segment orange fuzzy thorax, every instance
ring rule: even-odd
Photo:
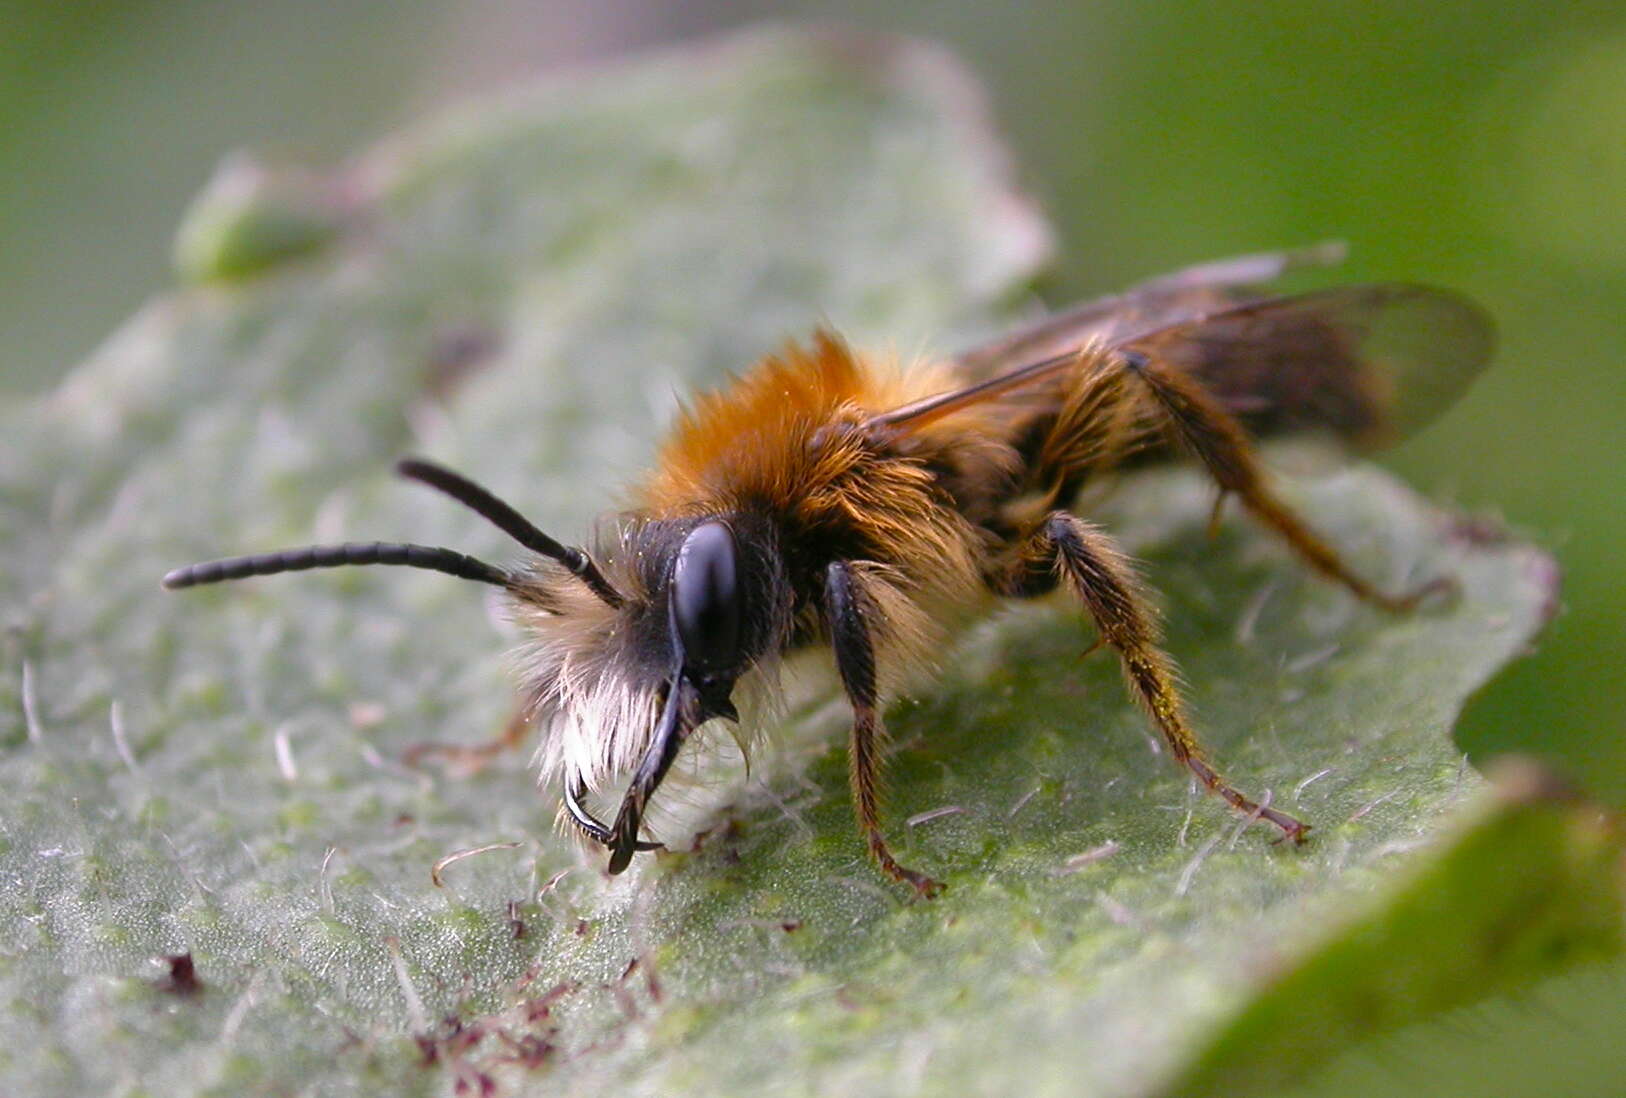
[[[654,470],[634,494],[635,506],[650,517],[661,518],[759,509],[783,516],[798,526],[817,527],[833,522],[849,522],[880,549],[898,549],[903,556],[938,539],[963,540],[970,532],[948,509],[927,464],[1002,469],[1013,463],[996,424],[974,410],[902,438],[877,439],[862,427],[871,415],[952,388],[957,380],[946,366],[927,364],[904,370],[863,360],[835,335],[819,330],[808,347],[794,345],[765,358],[726,388],[700,396],[683,411],[660,448]]]
[[[788,544],[836,543],[851,547],[845,557],[872,571],[882,591],[895,655],[908,662],[929,643],[929,619],[948,608],[978,603],[987,551],[982,537],[945,491],[941,475],[945,467],[989,485],[1015,463],[994,422],[977,409],[900,437],[877,438],[863,426],[872,415],[954,387],[957,379],[946,366],[926,364],[905,370],[861,359],[833,334],[820,330],[808,346],[793,345],[761,361],[726,388],[701,396],[682,412],[660,450],[655,468],[633,497],[643,514],[653,518],[756,512],[775,517]]]
[[[783,501],[804,488],[818,458],[811,446],[815,433],[833,424],[856,424],[867,415],[950,386],[946,371],[927,368],[913,371],[882,370],[859,360],[842,340],[827,331],[816,332],[810,348],[790,343],[781,353],[764,358],[725,388],[701,395],[682,411],[661,447],[653,474],[647,480],[638,502],[658,517],[700,509],[722,510],[741,498]]]

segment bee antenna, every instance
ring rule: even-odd
[[[558,562],[588,585],[596,595],[612,607],[621,606],[623,597],[604,577],[588,554],[579,548],[565,545],[547,535],[511,506],[478,484],[443,466],[419,458],[406,458],[397,463],[396,472],[403,477],[417,481],[439,490],[487,519],[527,549]]]
[[[164,588],[172,590],[256,576],[331,567],[383,564],[408,566],[437,571],[461,578],[507,587],[515,581],[510,573],[479,560],[449,549],[402,543],[374,542],[302,547],[260,555],[246,556],[200,563],[170,571],[161,581]]]

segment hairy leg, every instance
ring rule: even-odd
[[[880,827],[880,773],[883,736],[878,698],[873,630],[868,620],[878,611],[864,591],[862,578],[846,564],[838,561],[827,568],[824,587],[824,613],[838,669],[854,715],[850,739],[850,780],[857,823],[873,858],[890,878],[911,885],[921,897],[933,897],[944,888],[939,882],[899,864],[890,851]]]
[[[1154,614],[1142,595],[1133,567],[1107,534],[1073,515],[1060,511],[1052,513],[1018,551],[1004,576],[1001,594],[1032,597],[1053,588],[1058,581],[1066,583],[1089,609],[1101,639],[1118,652],[1129,689],[1162,734],[1175,760],[1186,767],[1205,787],[1223,798],[1240,813],[1269,821],[1296,842],[1303,842],[1309,825],[1243,795],[1205,761],[1176,686],[1173,663],[1163,650]]]
[[[1321,575],[1340,584],[1365,601],[1393,612],[1410,611],[1428,596],[1452,589],[1450,579],[1436,578],[1400,595],[1381,591],[1348,567],[1337,552],[1271,491],[1249,435],[1238,420],[1194,378],[1131,350],[1121,355],[1127,370],[1142,382],[1172,436],[1199,459],[1219,487],[1221,502],[1226,495],[1235,495],[1256,519],[1280,536],[1300,558]]]

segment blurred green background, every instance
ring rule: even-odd
[[[1499,363],[1445,421],[1384,459],[1431,496],[1496,515],[1558,553],[1567,573],[1564,611],[1536,652],[1486,691],[1462,721],[1458,740],[1479,762],[1503,750],[1539,754],[1615,806],[1626,806],[1626,672],[1626,589],[1612,565],[1626,538],[1626,469],[1619,443],[1626,405],[1626,11],[1617,3],[1332,2],[1023,4],[882,2],[795,3],[604,0],[594,3],[173,0],[0,5],[0,400],[47,388],[147,297],[170,285],[169,248],[181,212],[225,151],[247,145],[320,164],[336,160],[440,102],[552,69],[766,18],[828,21],[937,38],[982,74],[1026,180],[1058,227],[1055,304],[1205,258],[1339,237],[1353,246],[1343,278],[1428,280],[1468,291],[1496,314],[1504,334]],[[1439,1094],[1620,1094],[1626,1074],[1626,967],[1563,979],[1519,1003],[1490,1004],[1346,1057],[1304,1093],[1363,1094],[1394,1087]]]

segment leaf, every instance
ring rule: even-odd
[[[324,573],[165,597],[156,577],[190,559],[317,540],[409,537],[494,557],[509,550],[475,518],[387,479],[391,459],[418,450],[454,461],[560,534],[580,531],[642,461],[680,391],[722,376],[824,319],[866,344],[946,351],[993,327],[1043,259],[1047,231],[1010,183],[971,86],[948,59],[917,45],[775,31],[522,92],[413,128],[323,183],[237,162],[183,232],[187,288],[149,305],[51,397],[5,415],[0,452],[3,636],[0,646],[0,1077],[6,1094],[478,1093],[481,1087],[562,1093],[993,1091],[1157,1094],[1225,1077],[1282,1080],[1363,1034],[1620,947],[1619,837],[1592,811],[1539,790],[1490,796],[1447,737],[1464,700],[1552,614],[1557,573],[1543,553],[1441,512],[1367,467],[1292,490],[1312,520],[1373,575],[1457,574],[1464,596],[1447,610],[1403,619],[1380,617],[1304,576],[1275,544],[1240,522],[1204,538],[1208,490],[1181,471],[1140,475],[1096,515],[1145,555],[1214,755],[1238,784],[1293,805],[1318,827],[1305,849],[1274,848],[1156,755],[1107,658],[1079,659],[1088,631],[1061,603],[1004,610],[965,633],[931,691],[895,706],[890,826],[901,856],[951,884],[938,902],[908,905],[870,869],[849,821],[837,702],[817,673],[752,777],[721,755],[691,795],[690,817],[712,828],[695,852],[660,855],[614,881],[551,831],[552,791],[538,795],[519,757],[463,779],[409,769],[398,761],[414,742],[486,739],[510,714],[502,630],[468,586],[419,572]]]

